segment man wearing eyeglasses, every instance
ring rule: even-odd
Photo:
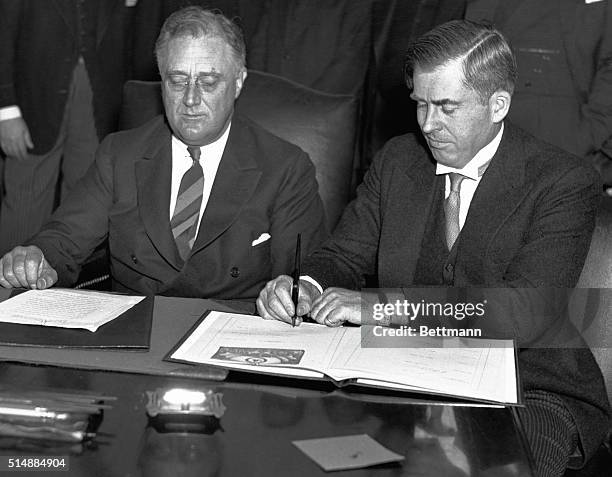
[[[99,147],[95,164],[45,227],[24,247],[17,247],[0,260],[0,285],[7,287],[47,288],[55,284],[67,286],[76,280],[80,265],[98,245],[108,238],[114,289],[129,292],[186,296],[245,299],[254,298],[265,282],[277,274],[291,271],[296,234],[301,233],[306,252],[318,245],[325,233],[324,215],[312,164],[304,152],[234,113],[234,102],[240,93],[246,78],[244,41],[238,28],[224,16],[196,7],[189,7],[174,13],[164,23],[156,45],[156,55],[161,76],[165,118],[161,116],[136,129],[111,135]]]

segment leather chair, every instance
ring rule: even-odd
[[[319,92],[278,76],[249,69],[247,79],[236,105],[236,111],[248,117],[274,134],[302,148],[310,157],[315,166],[319,190],[325,208],[328,231],[333,230],[352,195],[352,174],[358,122],[358,99],[349,95],[335,95]],[[130,80],[124,86],[119,128],[123,130],[137,127],[163,112],[160,82]],[[104,251],[98,250],[96,254],[83,268],[77,287],[105,289],[110,285],[104,280],[108,277]]]
[[[585,339],[590,346],[604,376],[609,398],[612,402],[612,326],[610,326],[610,318],[612,314],[612,198],[608,197],[603,199],[598,212],[596,225],[588,254],[577,287],[592,289],[587,293],[577,294],[577,302],[571,312],[572,317],[581,330]]]
[[[608,197],[603,199],[598,212],[596,225],[588,254],[577,287],[589,290],[576,290],[570,303],[570,315],[574,323],[580,330],[586,341],[590,346],[604,377],[609,399],[612,403],[612,328],[609,323],[609,319],[612,313],[612,198]],[[565,472],[565,477],[598,477],[609,474],[612,467],[611,437],[607,441],[590,460],[583,469]]]

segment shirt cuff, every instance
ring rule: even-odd
[[[19,107],[15,105],[11,106],[9,106],[1,108],[0,109],[0,121],[1,121],[18,118],[22,117],[22,115]]]
[[[315,280],[311,277],[306,275],[302,275],[298,278],[301,280],[303,280],[313,285],[318,289],[321,294],[323,293],[323,290],[320,284]]]

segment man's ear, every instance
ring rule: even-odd
[[[511,103],[511,94],[504,90],[498,90],[493,93],[489,99],[489,107],[491,112],[491,116],[494,123],[498,123],[502,121],[507,115],[509,111]]]
[[[235,99],[237,99],[238,98],[240,94],[245,80],[246,80],[247,76],[247,72],[246,68],[242,68],[238,73],[235,80],[236,82],[236,86]]]

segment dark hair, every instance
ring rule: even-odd
[[[185,37],[199,38],[211,36],[223,39],[232,50],[234,54],[234,58],[238,66],[242,68],[246,68],[246,49],[242,31],[239,26],[219,12],[204,9],[198,6],[190,6],[174,12],[165,21],[155,44],[155,53],[160,73],[162,73],[162,65],[169,41],[174,38]]]
[[[449,61],[458,59],[462,60],[464,79],[464,84],[478,93],[482,101],[486,102],[493,92],[500,90],[504,90],[512,94],[517,75],[515,58],[508,43],[501,33],[490,25],[462,20],[456,20],[439,25],[411,43],[408,49],[404,64],[405,80],[409,88],[412,89],[413,73],[417,67],[427,70],[431,70]]]

